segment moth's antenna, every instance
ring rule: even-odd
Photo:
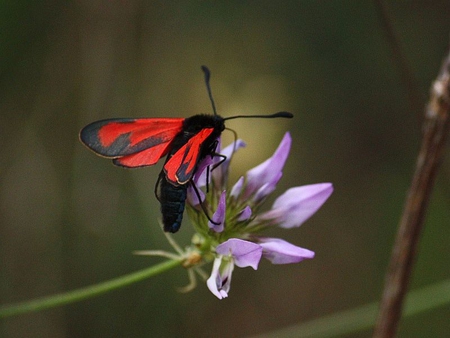
[[[204,73],[206,87],[207,89],[210,101],[211,102],[214,115],[217,115],[215,103],[213,98],[211,89],[210,84],[210,71],[207,66],[202,65],[201,68]]]
[[[238,115],[224,118],[224,120],[227,120],[239,118],[293,118],[293,114],[288,112],[283,112],[285,111],[281,112],[278,112],[273,114],[267,115]]]

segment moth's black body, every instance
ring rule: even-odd
[[[165,232],[169,232],[174,233],[178,231],[181,225],[185,206],[185,201],[187,197],[187,184],[176,186],[167,181],[165,176],[162,172],[159,177],[159,191],[157,197],[160,203],[162,216],[162,220]]]
[[[224,120],[220,115],[206,115],[200,114],[185,119],[183,123],[183,130],[174,139],[171,144],[171,148],[166,158],[166,162],[193,137],[203,129],[208,128],[213,128],[214,130],[202,144],[199,152],[199,156],[192,175],[188,177],[178,177],[178,185],[168,181],[164,169],[160,173],[156,188],[156,196],[160,202],[163,221],[164,231],[174,233],[178,231],[181,225],[187,194],[187,188],[197,170],[198,164],[209,155],[214,156],[215,151],[217,144],[217,140],[221,133],[225,129]]]

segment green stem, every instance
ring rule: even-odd
[[[124,287],[162,273],[181,264],[181,260],[170,260],[151,267],[101,283],[67,292],[47,297],[39,298],[35,300],[0,307],[0,318],[8,317],[35,311],[38,311],[80,301],[89,298],[94,297],[113,290]]]

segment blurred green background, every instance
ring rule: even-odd
[[[161,166],[136,170],[118,169],[85,149],[78,140],[79,129],[97,119],[113,117],[186,117],[199,113],[212,113],[199,66],[206,63],[212,71],[212,90],[221,116],[289,111],[295,113],[295,120],[233,120],[228,123],[249,146],[239,153],[232,165],[234,178],[269,157],[287,129],[292,133],[293,145],[277,194],[292,186],[332,181],[336,191],[320,211],[298,230],[275,230],[270,234],[315,251],[316,259],[295,265],[275,266],[263,261],[258,270],[236,269],[229,299],[218,301],[202,282],[192,293],[180,294],[175,289],[188,283],[185,271],[177,269],[122,290],[69,306],[1,321],[0,336],[15,337],[238,337],[270,331],[378,300],[382,291],[384,276],[419,144],[421,117],[430,86],[448,49],[450,1],[400,1],[387,4],[389,16],[410,71],[409,90],[393,57],[376,3],[369,1],[72,1],[51,0],[0,2],[0,133],[0,303],[18,302],[90,285],[158,263],[161,259],[132,256],[133,249],[170,249],[158,225],[159,206],[152,192]],[[449,278],[450,243],[450,160],[445,160],[436,183],[411,284],[411,290]],[[450,310],[447,306],[401,321],[399,337],[448,337],[450,330]],[[187,220],[176,237],[181,245],[189,243],[192,232]],[[347,337],[369,337],[370,330]],[[232,133],[224,132],[226,142],[232,140]]]

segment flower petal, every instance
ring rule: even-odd
[[[301,248],[281,239],[275,238],[261,238],[259,243],[263,249],[263,256],[274,264],[284,264],[297,263],[305,259],[310,259],[314,258],[315,253],[307,249]]]
[[[281,178],[282,176],[282,172],[278,172],[278,175],[272,177],[270,181],[265,184],[258,189],[253,198],[253,201],[256,203],[260,202],[266,197],[274,191],[278,182]]]
[[[247,206],[239,213],[239,215],[237,219],[239,221],[243,221],[247,220],[251,217],[252,213],[251,207]]]
[[[231,262],[225,262],[225,265],[223,266],[221,283],[222,283],[222,286],[220,291],[222,295],[227,295],[223,298],[228,297],[228,293],[231,287],[232,271],[233,273],[234,268],[234,264],[231,260]]]
[[[193,182],[198,188],[203,187],[207,185],[206,179],[208,175],[209,168],[207,167],[210,167],[220,160],[221,158],[217,156],[206,156],[203,160],[198,163],[198,166],[195,173],[193,177]],[[218,141],[220,146],[220,137],[216,140]]]
[[[216,252],[221,255],[231,255],[233,258],[237,266],[242,268],[243,267],[251,266],[256,271],[262,255],[262,247],[258,244],[251,242],[234,238],[232,238],[220,244],[216,248]]]
[[[223,161],[219,166],[210,172],[210,180],[212,176],[215,180],[220,182],[222,177],[228,173],[228,168],[232,157],[237,150],[246,146],[246,144],[243,140],[239,139],[232,143],[228,146],[221,150],[221,138],[217,138],[218,144],[216,152],[226,157],[224,161],[222,156],[206,156],[199,164],[195,174],[193,180],[197,187],[202,187],[206,186],[207,171],[210,169],[204,170],[209,166],[210,168],[219,162]]]
[[[282,170],[289,153],[292,140],[290,135],[287,131],[284,136],[280,144],[272,156],[264,162],[252,169],[247,172],[246,177],[246,181],[247,183],[245,192],[245,196],[248,197],[256,191],[265,184],[273,181],[274,177],[278,176]]]
[[[333,192],[333,187],[331,183],[319,183],[321,184],[316,184],[297,187],[289,189],[283,194],[277,198],[273,205],[271,210],[259,216],[257,220],[274,220],[280,227],[287,228],[298,227],[308,219],[320,208]]]
[[[226,160],[222,163],[220,167],[222,171],[222,172],[227,173],[230,161],[231,161],[232,157],[240,148],[245,148],[246,144],[243,140],[239,139],[238,139],[234,142],[233,142],[229,145],[220,151],[220,154],[226,156]]]
[[[219,271],[222,261],[222,256],[219,256],[214,260],[213,267],[211,275],[208,279],[207,282],[207,286],[210,291],[217,297],[221,299],[228,297],[228,295],[226,291],[222,290],[222,279],[220,275],[220,271]],[[229,290],[229,285],[228,288]]]
[[[189,184],[187,192],[187,202],[194,207],[200,205],[205,199],[205,194],[202,190],[197,188],[197,189],[199,196],[197,194],[192,184],[195,184],[193,183],[191,184]],[[199,198],[200,195],[200,200]]]
[[[224,225],[226,213],[226,191],[223,191],[220,197],[217,208],[215,213],[213,214],[212,219],[216,224],[215,224],[210,221],[208,223],[209,228],[216,232],[222,232],[224,229]]]
[[[246,146],[245,142],[239,139],[234,142],[220,151],[220,156],[216,156],[215,164],[214,170],[211,171],[212,177],[213,182],[215,187],[219,190],[225,189],[227,183],[229,172],[229,167],[231,160],[233,156],[237,151],[239,149]]]
[[[222,150],[220,149],[221,143],[221,139],[219,136],[218,141],[217,152],[226,157],[225,161],[213,171],[210,171],[210,168],[221,161],[223,157],[217,156],[207,156],[200,162],[192,180],[192,184],[195,184],[198,189],[202,201],[205,200],[203,191],[199,188],[207,186],[207,182],[206,182],[209,170],[210,180],[213,176],[216,182],[221,182],[222,175],[227,175],[229,164],[233,155],[237,150],[246,146],[246,144],[243,140],[239,139],[229,145]],[[200,204],[198,197],[191,184],[188,189],[188,201],[191,205],[196,206]]]
[[[232,188],[230,194],[234,199],[237,199],[241,193],[244,185],[244,178],[245,177],[241,176]]]

